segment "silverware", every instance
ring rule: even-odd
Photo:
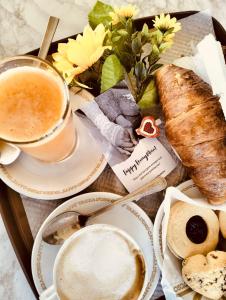
[[[73,211],[63,212],[55,217],[48,223],[46,225],[42,233],[42,238],[46,243],[54,245],[59,245],[63,243],[68,237],[76,231],[85,226],[88,220],[90,220],[95,217],[102,214],[111,209],[115,206],[125,204],[129,202],[136,201],[140,200],[143,197],[163,190],[166,188],[167,184],[166,180],[162,177],[157,177],[157,178],[139,188],[133,192],[126,195],[117,200],[112,200],[112,203],[87,215],[78,213],[79,212]]]
[[[59,22],[59,18],[52,16],[50,16],[49,19],[45,34],[39,50],[38,57],[42,59],[46,59],[47,54],[53,38],[57,27]]]

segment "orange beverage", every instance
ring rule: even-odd
[[[63,80],[56,70],[46,62],[33,57],[25,56],[21,56],[6,61],[0,64],[0,100],[0,138],[8,142],[14,143],[25,152],[39,159],[46,161],[58,161],[67,157],[72,151],[74,147],[76,137],[72,114],[70,107],[67,87]],[[8,66],[3,70],[3,66]]]

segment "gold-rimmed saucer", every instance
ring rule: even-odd
[[[131,203],[123,206],[118,206],[102,215],[99,216],[92,220],[92,224],[96,224],[100,223],[113,225],[127,232],[139,245],[145,257],[148,269],[148,282],[144,297],[142,300],[149,300],[154,292],[156,288],[160,275],[153,249],[153,235],[152,237],[153,226],[151,221],[144,211],[134,203]],[[69,200],[57,208],[50,214],[41,227],[36,237],[34,244],[32,255],[32,272],[34,281],[39,294],[52,284],[52,270],[55,258],[61,246],[54,246],[44,243],[41,238],[42,231],[46,223],[50,221],[56,215],[65,211],[75,210],[85,214],[95,210],[108,204],[113,199],[117,199],[119,196],[115,194],[99,192],[80,195]]]
[[[0,165],[0,178],[9,186],[16,191],[29,197],[38,199],[49,200],[54,200],[70,196],[81,191],[95,181],[104,169],[107,163],[99,145],[92,135],[84,120],[78,116],[74,114],[74,120],[76,131],[78,141],[73,153],[66,160],[56,163],[47,163],[33,158],[22,152],[18,159],[13,163],[9,165]]]

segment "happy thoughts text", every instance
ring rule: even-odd
[[[123,170],[124,175],[127,176],[129,174],[131,174],[138,170],[139,165],[143,164],[143,163],[148,161],[149,160],[152,153],[157,150],[156,146],[155,145],[152,149],[148,150],[147,151],[141,158],[135,160],[134,163],[134,164]]]

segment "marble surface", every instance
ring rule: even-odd
[[[8,236],[4,227],[3,221],[0,216],[0,299],[9,300],[31,300],[35,299],[32,292],[20,267],[13,249],[8,239]]]
[[[87,22],[87,13],[95,2],[97,0],[4,0],[0,0],[0,58],[25,53],[40,46],[42,35],[45,30],[49,15],[55,15],[61,19],[59,26],[56,33],[55,40],[81,31],[84,26]],[[14,253],[3,224],[0,217],[0,299],[9,300],[33,300],[34,298]],[[157,14],[161,12],[168,12],[190,10],[202,10],[207,8],[211,9],[212,15],[218,19],[226,28],[226,0],[128,0],[106,0],[104,1],[116,5],[120,5],[123,3],[137,4],[140,9],[140,16],[144,16]]]
[[[87,13],[94,4],[96,0],[8,0],[0,0],[0,18],[1,22],[0,31],[0,57],[8,56],[18,54],[22,54],[28,51],[36,48],[40,45],[43,33],[46,27],[49,15],[54,15],[62,19],[56,33],[55,40],[82,31],[83,28],[87,21]],[[118,5],[125,3],[137,4],[140,10],[140,16],[144,16],[157,14],[161,12],[168,12],[188,10],[200,10],[208,8],[211,9],[213,15],[226,27],[226,9],[222,8],[226,6],[225,0],[137,0],[107,0],[110,4]]]

